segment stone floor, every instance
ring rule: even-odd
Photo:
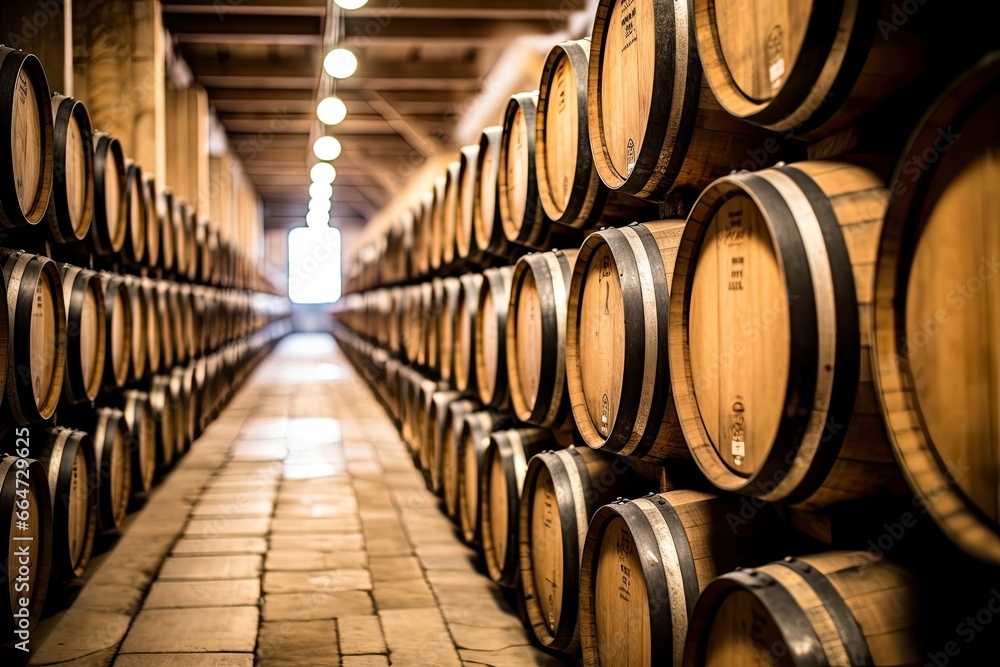
[[[374,667],[388,665],[556,665],[561,663],[530,645],[522,625],[499,590],[478,570],[475,552],[461,544],[413,465],[388,416],[327,335],[296,335],[285,339],[149,500],[68,611],[48,627],[32,658],[32,664],[114,665],[118,667],[248,667],[252,665]]]

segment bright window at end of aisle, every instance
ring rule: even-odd
[[[341,234],[337,228],[304,227],[291,230],[288,237],[288,263],[289,269],[288,294],[293,303],[302,304],[319,304],[336,302],[340,297],[342,288],[341,263]]]

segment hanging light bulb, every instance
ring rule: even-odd
[[[316,200],[321,199],[325,199],[329,200],[332,196],[333,192],[332,186],[328,184],[320,182],[313,182],[309,188],[309,194],[312,199]]]
[[[357,9],[363,6],[367,3],[367,0],[335,0],[335,4],[339,6],[344,9],[351,10]]]
[[[311,199],[309,203],[309,210],[310,212],[318,210],[325,212],[329,212],[331,208],[331,203],[330,199]]]
[[[306,215],[306,224],[310,227],[325,227],[329,226],[329,222],[330,216],[328,211],[312,210]]]
[[[346,118],[347,112],[346,104],[336,96],[329,96],[320,101],[317,107],[317,114],[322,123],[329,125],[336,125],[342,122]]]
[[[339,141],[335,137],[329,136],[323,136],[318,138],[314,144],[313,151],[318,159],[330,161],[335,160],[341,153],[342,147]]]
[[[350,50],[342,48],[337,48],[330,51],[327,55],[324,61],[324,68],[328,74],[337,79],[342,79],[350,77],[356,71],[358,64],[357,58]]]
[[[311,169],[310,174],[313,182],[328,185],[332,184],[336,177],[336,171],[333,166],[325,162],[316,163]]]

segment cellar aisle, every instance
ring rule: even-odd
[[[37,648],[31,664],[248,667],[273,665],[365,667],[383,665],[555,665],[561,663],[528,644],[526,632],[498,589],[475,567],[475,553],[460,542],[415,468],[386,413],[328,335],[298,335],[288,336],[266,360],[139,513],[111,555],[103,561],[73,605]]]

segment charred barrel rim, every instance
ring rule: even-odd
[[[89,114],[84,104],[74,98],[57,96],[52,99],[58,101],[54,126],[54,140],[55,156],[53,174],[54,187],[53,197],[55,224],[49,224],[58,242],[75,242],[83,240],[90,229],[94,212],[94,154],[93,133]],[[69,194],[66,189],[66,160],[68,131],[71,120],[75,120],[81,136],[81,146],[77,147],[83,152],[84,174],[80,176],[86,182],[84,206],[78,226],[72,221],[69,210]]]
[[[935,179],[941,160],[929,166],[918,183],[900,193],[889,206],[883,228],[882,245],[876,270],[874,358],[874,372],[880,401],[887,414],[895,413],[886,406],[886,387],[903,385],[909,406],[905,420],[886,419],[887,433],[900,466],[911,487],[923,500],[936,522],[949,537],[968,551],[995,563],[1000,561],[1000,525],[983,511],[962,486],[952,478],[948,462],[938,452],[922,415],[909,364],[905,310],[911,269],[925,221],[923,217],[928,187]],[[939,128],[962,127],[981,106],[1000,91],[1000,52],[993,52],[984,58],[950,87],[927,112],[910,139],[898,164],[906,167],[911,156],[918,155],[939,139]],[[976,527],[984,529],[969,533],[969,515],[975,518]],[[920,470],[925,482],[919,484],[913,470]],[[886,252],[884,248],[896,248],[895,258]],[[957,502],[962,508],[961,513],[952,509]],[[904,447],[904,439],[915,444]],[[897,171],[893,183],[901,179]]]
[[[0,200],[12,203],[10,207],[4,206],[3,211],[13,227],[38,224],[45,215],[51,194],[53,165],[52,148],[54,144],[51,98],[44,70],[39,60],[32,54],[0,47],[0,91],[9,91],[9,99],[14,100],[19,78],[23,71],[33,89],[38,107],[41,146],[40,151],[42,169],[41,188],[27,215],[20,206],[14,170],[4,170],[4,178],[0,179]],[[0,155],[6,160],[13,160],[13,138],[11,132],[0,132]],[[0,111],[0,125],[9,128],[13,127],[12,106],[4,106]]]
[[[573,271],[567,319],[567,342],[572,341],[574,360],[567,362],[567,375],[570,385],[582,388],[586,380],[582,376],[578,345],[579,323],[582,313],[582,290],[588,276],[593,267],[593,257],[602,245],[607,245],[617,265],[625,324],[625,369],[644,369],[646,382],[669,377],[667,334],[669,303],[669,287],[660,251],[649,229],[641,225],[631,225],[625,228],[604,230],[590,235],[581,248]],[[581,435],[590,446],[610,452],[643,456],[654,444],[670,395],[667,391],[653,391],[648,398],[648,413],[643,431],[636,430],[644,400],[642,382],[623,382],[617,415],[610,434],[605,439],[599,432],[585,404],[574,402],[573,413]],[[655,306],[656,329],[647,336],[644,300],[651,291]],[[636,260],[636,245],[640,245],[649,266],[641,266]],[[628,326],[627,323],[641,323],[643,326]],[[652,356],[652,368],[646,361]]]
[[[503,251],[506,239],[503,234],[502,230],[498,230],[496,222],[501,218],[499,183],[500,157],[500,146],[504,127],[494,126],[483,130],[480,139],[477,161],[477,179],[474,189],[472,245],[481,253],[495,254]],[[483,191],[483,185],[492,189],[493,205],[490,220],[486,221],[483,209],[485,205]],[[485,184],[484,183],[484,163],[489,156],[491,168]]]
[[[537,106],[535,149],[538,192],[545,213],[553,221],[569,225],[576,220],[582,211],[591,188],[596,189],[595,198],[608,190],[597,176],[593,162],[587,124],[587,105],[585,96],[579,97],[577,107],[578,130],[577,137],[577,162],[570,195],[565,208],[556,198],[549,186],[549,177],[546,158],[547,138],[547,113],[553,77],[563,58],[568,59],[575,77],[575,82],[578,89],[582,86],[586,90],[589,67],[588,53],[578,41],[568,41],[555,46],[549,53],[543,68]]]
[[[588,633],[581,632],[581,637],[596,636],[596,581],[602,548],[608,530],[617,518],[623,520],[629,531],[635,554],[661,554],[661,549],[646,512],[637,502],[648,502],[658,511],[669,531],[681,573],[684,601],[672,600],[664,566],[660,559],[640,558],[647,594],[650,629],[651,655],[672,656],[675,651],[673,640],[673,619],[679,605],[683,605],[683,612],[689,619],[699,596],[698,576],[686,530],[673,506],[659,495],[632,501],[627,501],[606,505],[597,510],[588,529],[581,565],[581,605],[586,605],[587,615],[593,624]],[[585,654],[590,654],[588,649],[596,651],[595,647],[585,647]]]
[[[583,516],[590,517],[593,513],[590,479],[585,460],[575,450],[569,449],[562,454],[555,452],[542,452],[533,457],[529,463],[523,484],[524,494],[520,511],[519,532],[521,577],[529,620],[537,638],[544,646],[557,650],[565,650],[572,647],[577,636],[579,609],[577,594],[580,584],[580,550],[578,517],[582,514],[572,503],[560,500],[559,493],[554,494],[563,535],[571,538],[561,543],[563,580],[561,593],[564,597],[554,633],[550,630],[542,612],[535,586],[533,559],[533,544],[530,540],[534,515],[534,491],[540,474],[544,471],[549,474],[555,488],[573,488],[567,466],[575,465],[582,483],[583,497],[569,496],[571,500],[584,500]]]
[[[704,20],[698,20],[695,28],[698,50],[706,56],[701,62],[713,62],[704,71],[704,75],[721,106],[734,116],[759,125],[779,124],[806,103],[822,77],[837,43],[845,9],[843,2],[814,3],[798,57],[777,93],[771,100],[761,102],[746,95],[735,81],[728,67],[719,36],[715,0],[694,0],[694,16],[704,15]],[[802,123],[789,129],[793,133],[802,133],[816,128],[829,119],[847,98],[869,52],[867,46],[873,39],[882,7],[878,2],[857,4],[849,35],[842,60],[836,63],[838,72],[830,89],[831,97],[823,100],[819,110]]]
[[[675,334],[680,337],[680,345],[671,345],[671,359],[676,365],[670,375],[678,414],[689,448],[702,471],[718,488],[748,494],[769,494],[773,480],[796,485],[784,498],[789,504],[806,499],[820,486],[838,457],[847,429],[819,441],[808,469],[800,476],[790,474],[806,432],[817,388],[820,341],[816,287],[807,257],[807,251],[793,209],[776,187],[763,176],[754,174],[740,174],[720,179],[703,192],[691,211],[682,240],[682,252],[697,253],[717,212],[731,198],[744,195],[752,201],[768,231],[787,294],[798,297],[787,299],[790,328],[789,368],[781,422],[767,457],[755,472],[746,477],[733,473],[715,453],[697,406],[689,350],[689,311],[696,258],[679,255],[672,283],[671,307]],[[782,167],[774,178],[788,178],[796,191],[812,208],[829,260],[836,326],[835,365],[828,408],[829,415],[850,414],[855,399],[860,364],[858,355],[859,341],[858,307],[849,258],[838,221],[826,196],[810,177],[794,167]]]
[[[90,559],[96,532],[98,501],[97,493],[89,486],[96,473],[96,463],[92,441],[86,432],[67,429],[56,429],[47,436],[55,441],[49,453],[51,458],[50,467],[57,461],[58,469],[55,473],[54,483],[51,487],[55,498],[68,498],[75,473],[77,456],[82,452],[88,472],[77,482],[87,487],[85,520],[87,525],[84,531],[84,540],[80,548],[79,560],[74,563],[68,540],[65,545],[66,550],[60,553],[53,552],[54,566],[63,570],[64,575],[79,576],[83,573]],[[69,507],[67,503],[54,502],[53,506],[52,535],[69,536],[70,528]],[[62,541],[53,538],[53,548]],[[62,506],[66,511],[57,511]],[[50,470],[50,486],[52,481]]]
[[[144,259],[146,244],[146,234],[147,204],[146,199],[143,195],[143,187],[142,170],[134,161],[128,161],[126,177],[126,204],[127,210],[126,217],[125,244],[129,258],[136,263],[140,262]],[[138,204],[138,211],[133,211],[133,202]],[[139,196],[133,197],[134,191]]]
[[[97,142],[94,159],[95,189],[95,213],[98,220],[103,220],[105,224],[99,224],[91,230],[94,238],[96,249],[102,254],[112,254],[120,251],[124,244],[127,224],[125,220],[127,201],[125,155],[121,143],[117,138],[102,132],[96,132]],[[107,221],[106,182],[108,160],[113,161],[116,166],[119,192],[118,211],[118,221]],[[115,233],[114,239],[110,236],[111,228]]]
[[[38,531],[31,552],[36,555],[35,566],[35,577],[31,587],[30,622],[33,628],[39,617],[50,578],[51,564],[51,527],[52,515],[50,491],[48,487],[46,471],[39,461],[31,459],[22,459],[26,465],[27,475],[39,515],[31,517],[31,528]],[[20,499],[17,489],[25,487],[16,483],[19,466],[15,457],[0,458],[0,518],[0,544],[16,545],[13,536],[14,521],[6,518],[13,518],[18,510],[17,504]],[[15,627],[12,610],[15,606],[10,598],[15,580],[11,578],[0,587],[0,621],[7,628]],[[0,562],[7,562],[10,558],[6,554]]]
[[[536,173],[535,156],[536,152],[535,145],[537,109],[534,93],[520,93],[512,96],[506,108],[499,153],[498,190],[499,207],[503,231],[508,241],[520,244],[536,244],[543,240],[548,230],[538,227],[546,227],[544,215],[539,215],[541,211]],[[520,185],[508,182],[508,161],[513,158],[510,145],[515,119],[519,111],[523,114],[526,126],[526,179],[525,208],[521,219],[515,220],[508,198]]]
[[[516,494],[517,486],[516,472],[513,462],[513,448],[508,438],[501,433],[494,433],[484,451],[480,464],[480,527],[481,539],[488,571],[492,579],[502,586],[510,587],[514,585],[519,574],[518,546],[515,533],[510,532],[517,522],[517,499],[511,495]],[[507,539],[506,550],[498,563],[495,550],[490,519],[492,503],[487,501],[490,497],[493,464],[495,460],[499,461],[503,469],[506,486],[507,507],[505,509],[507,516]]]
[[[78,369],[78,372],[68,372],[65,376],[72,399],[76,402],[96,399],[102,385],[106,346],[106,313],[105,298],[98,274],[92,271],[64,264],[62,271],[64,277],[72,274],[71,293],[69,301],[66,305],[68,320],[72,325],[67,325],[67,346],[66,357],[68,369]],[[96,338],[95,345],[97,358],[89,361],[93,362],[91,381],[87,385],[83,370],[85,361],[81,355],[82,319],[88,292],[93,301],[96,310],[94,320]]]
[[[54,413],[61,394],[66,361],[66,335],[67,323],[63,289],[59,271],[55,263],[44,256],[18,253],[8,256],[4,262],[4,272],[7,283],[17,279],[19,285],[15,302],[11,304],[8,292],[8,304],[14,326],[11,332],[13,349],[22,351],[28,358],[28,374],[22,371],[23,358],[11,359],[14,364],[8,368],[8,398],[12,411],[21,423],[38,421],[50,418]],[[54,311],[54,356],[46,397],[36,398],[33,385],[36,369],[29,367],[33,356],[33,327],[35,323],[33,315],[36,299],[36,292],[43,282],[47,282]]]

